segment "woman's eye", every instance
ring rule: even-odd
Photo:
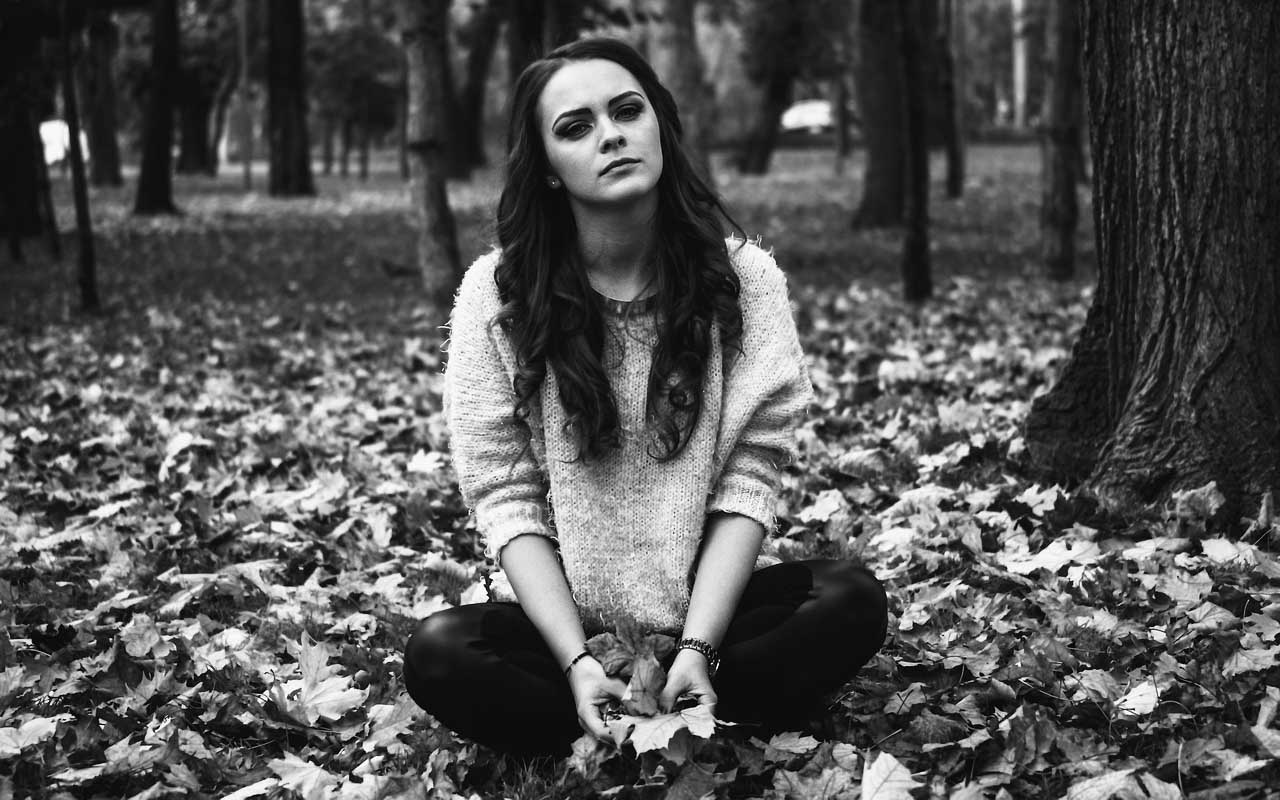
[[[628,105],[620,108],[617,112],[617,117],[622,120],[633,120],[640,116],[641,110],[640,106],[636,105]]]
[[[567,138],[577,138],[584,134],[590,128],[585,122],[574,122],[560,129],[560,135]]]

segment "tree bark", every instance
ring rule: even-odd
[[[942,4],[939,27],[936,32],[937,41],[936,48],[939,58],[942,105],[942,132],[946,157],[946,193],[948,198],[956,199],[963,195],[965,175],[965,134],[962,97],[963,77],[962,56],[957,56],[957,51],[963,53],[962,37],[963,28],[958,21],[963,15],[957,12],[956,0],[939,0]]]
[[[650,60],[657,74],[676,100],[683,128],[683,141],[694,167],[705,180],[712,181],[710,157],[710,135],[714,121],[714,91],[704,78],[704,64],[697,46],[694,21],[695,0],[656,0],[653,7],[656,14],[650,27],[649,46]]]
[[[353,123],[350,117],[342,119],[340,133],[339,164],[339,175],[344,178],[349,176],[349,167],[350,155],[352,147],[353,131]]]
[[[905,136],[904,82],[898,0],[861,0],[858,29],[859,49],[855,77],[863,123],[866,158],[862,199],[852,221],[855,227],[879,227],[900,225],[903,220],[905,200],[905,167],[906,163]]]
[[[134,213],[141,215],[177,213],[172,194],[173,83],[179,67],[179,33],[177,0],[152,0],[152,47],[143,135],[143,150]]]
[[[456,135],[466,146],[466,154],[469,165],[474,168],[484,166],[487,162],[484,146],[483,118],[487,80],[500,33],[504,9],[502,0],[489,0],[476,10],[469,32],[464,81],[459,94],[459,123],[455,128]]]
[[[322,174],[327,176],[332,174],[334,159],[334,141],[336,133],[336,125],[332,116],[326,115],[321,119],[322,152]]]
[[[309,196],[315,193],[310,161],[310,150],[307,126],[307,100],[305,80],[305,22],[302,0],[268,0],[268,44],[267,72],[268,94],[267,125],[269,152],[269,168],[268,191],[272,196]]]
[[[1029,37],[1028,37],[1026,0],[1012,0],[1012,35],[1013,51],[1012,58],[1013,116],[1012,123],[1014,128],[1021,130],[1027,128],[1027,110],[1029,63],[1028,53]]]
[[[239,78],[238,70],[227,72],[215,96],[212,117],[212,130],[210,139],[211,153],[210,169],[208,174],[212,177],[216,177],[224,151],[224,141],[230,104],[234,96]]]
[[[88,55],[80,71],[83,89],[80,95],[85,107],[86,133],[92,157],[90,163],[90,183],[95,186],[123,186],[120,150],[117,137],[117,96],[115,76],[115,57],[119,40],[118,28],[107,11],[90,10],[88,20]]]
[[[1280,80],[1280,5],[1266,2],[1168,4],[1154,0],[1120,4],[1099,0],[1084,0],[1082,20],[1094,172],[1094,203],[1099,255],[1098,287],[1081,337],[1055,388],[1034,403],[1025,431],[1030,455],[1049,478],[1084,480],[1105,504],[1122,508],[1164,500],[1174,491],[1215,481],[1229,500],[1223,516],[1232,523],[1265,492],[1280,489],[1280,325],[1280,225],[1280,163]]]
[[[37,101],[39,80],[35,73],[41,38],[56,22],[45,8],[20,5],[9,12],[0,28],[0,155],[0,227],[7,240],[10,256],[16,263],[23,259],[22,239],[38,235],[46,228],[41,191],[41,175],[45,164],[39,135],[37,114],[33,106]]]
[[[906,176],[905,229],[901,269],[903,281],[903,297],[910,302],[920,302],[932,296],[931,267],[930,263],[928,199],[929,187],[929,155],[927,143],[927,98],[926,49],[929,38],[922,4],[933,0],[900,0],[898,7],[900,19],[906,130]]]
[[[1043,191],[1040,222],[1042,255],[1048,275],[1052,280],[1066,281],[1074,277],[1075,255],[1074,242],[1078,223],[1077,172],[1081,159],[1079,151],[1082,100],[1077,9],[1076,0],[1049,0],[1049,32],[1050,74],[1045,98],[1042,133]]]
[[[510,82],[512,86],[525,67],[541,56],[543,52],[543,33],[545,10],[545,0],[507,0],[507,44]]]
[[[447,58],[448,0],[397,0],[396,8],[408,66],[408,147],[410,160],[412,205],[418,230],[418,263],[427,297],[442,308],[447,307],[462,276],[462,267],[456,239],[455,226],[446,191],[445,111],[447,99],[444,62]]]

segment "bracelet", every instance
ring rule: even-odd
[[[704,640],[690,637],[680,639],[676,646],[676,650],[685,649],[693,650],[703,655],[707,662],[709,676],[714,677],[719,668],[721,659],[717,649]]]
[[[580,653],[574,657],[564,669],[564,674],[567,676],[574,665],[584,658],[592,657],[590,652],[586,648]]]

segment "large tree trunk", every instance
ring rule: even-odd
[[[268,96],[267,123],[269,154],[269,193],[274,196],[306,196],[315,194],[310,159],[310,150],[307,126],[307,100],[305,84],[305,23],[302,0],[270,0],[268,6],[268,47],[267,70]]]
[[[88,19],[88,55],[79,71],[82,77],[82,100],[87,124],[86,131],[91,156],[90,167],[90,182],[95,186],[123,186],[120,150],[117,137],[118,124],[116,111],[117,97],[115,74],[115,57],[119,39],[118,30],[108,11],[91,10]]]
[[[134,212],[141,215],[170,213],[178,213],[172,198],[172,155],[174,92],[173,82],[179,68],[179,32],[177,0],[152,0],[152,49],[148,85],[148,97],[144,120],[142,157]]]
[[[486,84],[499,37],[504,11],[503,0],[489,0],[475,10],[468,32],[468,46],[465,67],[464,82],[458,94],[459,117],[453,133],[465,144],[468,163],[472,167],[483,167],[487,162],[484,146],[483,123]]]
[[[1280,149],[1280,3],[1263,2],[1171,4],[1152,0],[1128,3],[1084,0],[1083,26],[1095,176],[1094,204],[1099,256],[1098,287],[1085,328],[1057,385],[1034,403],[1025,431],[1030,454],[1051,478],[1084,479],[1107,505],[1159,502],[1173,491],[1216,481],[1229,500],[1224,517],[1233,522],[1266,491],[1280,490],[1280,280],[1280,165],[1275,156]]]
[[[447,306],[461,277],[462,267],[456,239],[455,226],[446,191],[445,111],[447,99],[444,62],[447,58],[448,0],[397,0],[396,8],[408,66],[408,143],[411,171],[411,197],[418,230],[418,263],[427,296],[442,308]]]
[[[703,178],[710,181],[712,177],[709,151],[711,130],[714,123],[714,91],[704,78],[704,65],[697,46],[694,22],[694,0],[655,0],[653,7],[657,17],[650,27],[649,52],[651,63],[663,83],[672,93],[679,109],[684,131],[683,140],[695,168]]]
[[[898,0],[861,0],[858,30],[859,50],[855,73],[855,80],[862,117],[866,155],[863,195],[853,220],[854,227],[896,226],[902,222],[905,202],[905,132],[904,85]]]
[[[507,37],[508,65],[511,85],[513,85],[523,69],[543,54],[543,34],[545,11],[545,0],[507,0]]]
[[[37,115],[31,105],[35,100],[37,79],[33,71],[38,58],[41,37],[55,21],[48,19],[49,10],[20,6],[11,11],[0,26],[0,160],[0,231],[6,238],[10,257],[16,261],[22,261],[22,239],[40,234],[43,229],[40,172],[45,164],[37,125]]]
[[[935,0],[899,0],[906,128],[906,178],[905,229],[901,269],[903,281],[903,297],[910,302],[921,302],[932,295],[929,235],[928,195],[929,191],[929,156],[926,125],[928,88],[926,50],[929,42],[928,17],[921,5]]]
[[[964,103],[962,89],[964,85],[963,58],[963,26],[960,21],[964,15],[956,8],[957,0],[939,0],[942,4],[939,27],[936,32],[941,84],[942,114],[942,135],[946,157],[946,192],[949,199],[962,197],[965,177],[965,132],[963,114]]]
[[[1049,25],[1050,80],[1045,94],[1043,134],[1043,193],[1041,211],[1041,237],[1042,253],[1048,276],[1055,280],[1070,280],[1074,275],[1075,250],[1074,243],[1078,221],[1077,189],[1078,177],[1076,173],[1082,159],[1078,151],[1082,108],[1077,3],[1073,0],[1050,0]]]

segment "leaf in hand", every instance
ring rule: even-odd
[[[672,737],[680,730],[687,729],[692,734],[701,738],[708,738],[714,734],[716,722],[707,706],[699,705],[694,707],[650,718],[629,716],[623,717],[620,724],[633,727],[629,739],[638,754],[667,747]]]
[[[635,658],[630,682],[622,698],[623,706],[627,713],[639,716],[652,716],[659,712],[659,697],[666,682],[666,673],[653,655],[646,655]]]

